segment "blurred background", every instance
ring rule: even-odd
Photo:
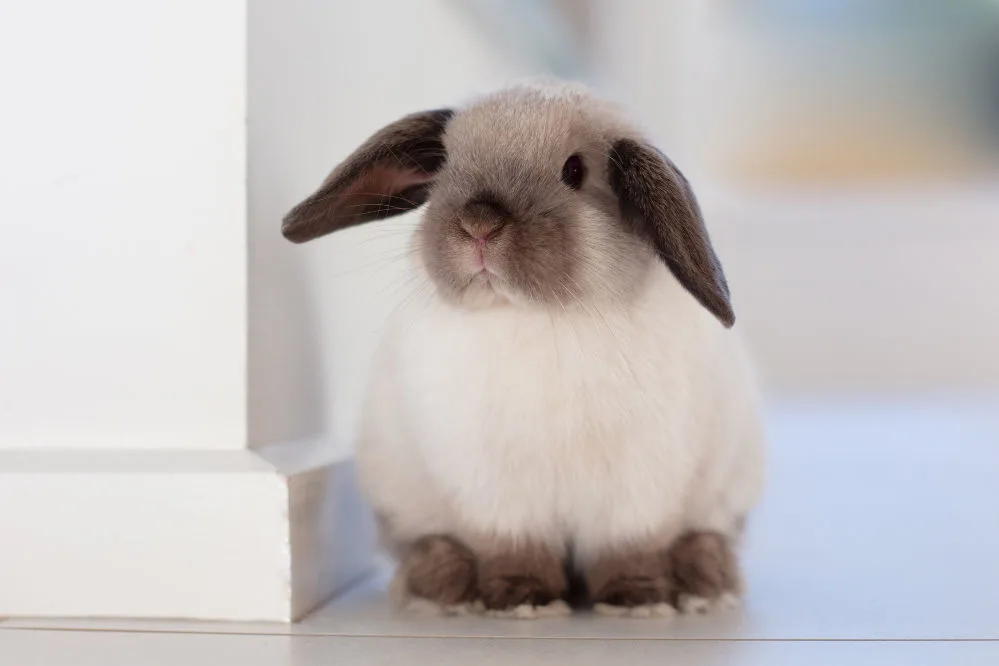
[[[381,321],[394,305],[395,284],[405,276],[400,252],[415,215],[352,230],[303,247],[289,247],[275,232],[284,212],[317,185],[331,167],[378,127],[411,110],[459,103],[519,77],[545,73],[581,80],[625,104],[693,182],[732,285],[739,321],[752,342],[772,395],[909,393],[962,395],[999,386],[999,3],[989,0],[460,0],[331,2],[250,2],[250,56],[251,439],[263,442],[299,437],[303,428],[332,433],[336,446],[350,448],[367,361]]]
[[[755,351],[770,394],[784,454],[773,457],[785,485],[769,514],[814,549],[756,552],[785,579],[796,562],[827,575],[840,538],[880,544],[908,519],[913,528],[890,549],[853,548],[855,566],[826,579],[843,597],[850,622],[927,612],[923,599],[962,589],[927,619],[934,635],[968,635],[941,625],[996,599],[981,593],[990,550],[970,545],[995,512],[994,471],[982,450],[995,450],[999,359],[999,0],[143,0],[0,0],[0,314],[0,533],[18,548],[0,548],[0,616],[171,617],[290,620],[308,611],[370,569],[371,524],[351,482],[350,460],[371,353],[410,273],[403,255],[419,211],[295,247],[280,235],[280,219],[371,133],[410,111],[459,104],[522,77],[546,73],[582,81],[624,104],[693,182],[731,285],[739,323]],[[929,578],[911,545],[931,543],[979,558],[943,562]],[[932,589],[903,580],[888,592],[855,580],[893,574],[907,560]],[[788,614],[828,618],[828,607],[803,594]],[[913,514],[919,500],[963,493],[952,514],[941,503]],[[808,517],[833,508],[842,519],[839,533]],[[969,405],[985,414],[984,426],[962,412]],[[870,493],[842,494],[844,478]]]

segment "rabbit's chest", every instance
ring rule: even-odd
[[[416,331],[409,344],[402,381],[408,420],[432,476],[470,521],[502,533],[537,532],[571,537],[592,522],[613,523],[625,532],[642,532],[656,521],[693,466],[677,443],[684,423],[670,416],[684,399],[682,386],[672,384],[664,370],[671,360],[631,326],[602,330],[571,322],[559,326],[547,320],[504,326],[504,322],[484,320],[481,327],[470,329],[466,322],[454,330]],[[600,322],[601,329],[616,322]]]

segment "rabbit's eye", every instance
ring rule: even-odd
[[[577,191],[582,185],[586,174],[586,169],[581,157],[577,154],[572,154],[566,161],[563,167],[561,177],[564,184]]]

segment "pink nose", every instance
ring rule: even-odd
[[[503,221],[495,218],[485,219],[474,217],[466,217],[461,220],[460,224],[462,229],[470,236],[474,239],[481,241],[487,240],[497,232],[503,225]]]

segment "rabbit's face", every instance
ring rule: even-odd
[[[725,277],[710,242],[692,189],[676,167],[629,126],[613,108],[579,88],[561,85],[524,85],[500,91],[460,111],[438,109],[411,114],[379,130],[333,170],[321,187],[286,215],[282,229],[288,240],[304,242],[341,229],[399,214],[429,203],[415,238],[415,251],[441,296],[458,305],[475,308],[507,304],[517,307],[567,308],[577,304],[590,308],[606,301],[627,301],[643,284],[655,261],[664,262],[687,291],[728,327],[734,320]]]
[[[500,93],[454,115],[441,138],[447,159],[436,175],[425,214],[415,239],[419,256],[440,292],[451,301],[475,308],[502,302],[564,307],[583,299],[623,299],[635,289],[654,260],[654,254],[621,219],[618,201],[608,181],[607,164],[614,129],[594,105],[581,105],[575,92],[526,88]]]

